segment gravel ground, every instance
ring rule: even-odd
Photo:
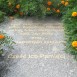
[[[9,66],[7,68],[9,69],[8,73],[5,74],[4,77],[76,77],[77,75],[77,63],[73,58],[71,55],[65,53],[64,50],[65,46],[64,45],[64,34],[63,27],[61,21],[53,18],[48,18],[43,20],[39,20],[34,18],[28,18],[24,19],[18,19],[10,20],[0,24],[0,30],[2,30],[12,37],[13,37],[15,42],[16,42],[15,49],[13,52],[6,57],[9,57],[14,60],[11,61],[11,65],[7,65]]]

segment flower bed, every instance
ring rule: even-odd
[[[64,14],[66,9],[68,9],[65,7],[67,7],[69,3],[68,0],[30,0],[32,1],[28,0],[17,0],[19,1],[15,0],[0,0],[0,7],[1,11],[5,13],[6,15],[11,16],[15,15],[16,16],[28,16],[26,15],[31,16],[31,15],[41,17],[52,14],[56,15],[60,15]]]
[[[65,15],[64,15],[63,19],[65,31],[66,37],[66,43],[67,41],[66,46],[66,52],[70,53],[75,56],[75,59],[77,59],[77,36],[76,38],[77,34],[77,7],[75,6],[77,2],[76,0],[69,0],[70,2],[69,8]]]

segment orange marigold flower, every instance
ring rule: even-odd
[[[57,13],[61,13],[60,12],[59,8],[58,10],[56,10]]]
[[[6,37],[4,35],[0,34],[0,39],[4,39]]]
[[[77,47],[77,41],[73,41],[72,44],[73,47]]]
[[[47,3],[49,6],[53,4],[51,3],[53,2],[49,1]]]
[[[61,1],[62,4],[65,4],[65,1]]]
[[[47,11],[50,11],[52,9],[48,8],[47,7]]]
[[[67,2],[65,2],[65,6],[66,6],[70,3]]]
[[[24,13],[22,12],[19,13],[22,17]]]
[[[76,17],[77,16],[77,12],[73,12],[72,15],[74,17]]]
[[[16,9],[19,9],[20,8],[20,4],[17,4],[16,7]]]

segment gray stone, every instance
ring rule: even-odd
[[[14,19],[13,21],[9,21],[8,23],[5,22],[1,24],[0,29],[0,30],[4,30],[8,34],[13,37],[15,42],[17,43],[13,52],[14,54],[12,58],[13,58],[16,63],[11,66],[8,66],[8,67],[10,71],[3,77],[77,77],[77,62],[73,59],[71,55],[65,53],[64,49],[65,47],[63,43],[64,43],[64,34],[63,25],[61,21],[53,18],[48,18],[43,20],[39,20],[34,18],[27,18],[25,19]],[[21,58],[17,58],[21,56]],[[16,42],[19,41],[20,43]],[[24,41],[26,42],[23,42]],[[21,43],[23,44],[20,44]]]
[[[0,70],[2,70],[6,65],[4,61],[0,61]]]

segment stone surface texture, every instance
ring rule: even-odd
[[[13,59],[11,67],[9,64],[7,68],[9,69],[8,73],[3,76],[6,77],[77,77],[77,62],[73,59],[72,55],[66,54],[64,50],[65,46],[64,45],[64,31],[62,21],[54,18],[48,18],[41,20],[34,18],[26,18],[24,19],[17,19],[6,21],[5,22],[0,24],[0,30],[2,30],[12,37],[13,37],[15,42],[16,42],[15,49],[14,51],[13,49],[13,54],[16,55],[23,55],[22,58],[17,58],[14,56],[15,58],[12,57]]]

